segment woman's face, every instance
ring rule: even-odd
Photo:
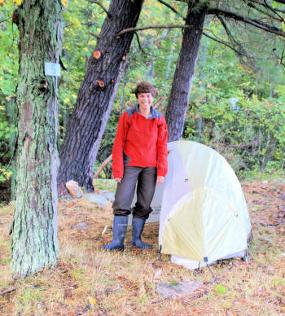
[[[153,97],[151,93],[139,93],[137,97],[139,106],[139,109],[144,112],[149,112],[151,107],[153,103]]]

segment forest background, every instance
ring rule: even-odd
[[[285,150],[285,108],[284,41],[273,34],[250,30],[244,24],[244,32],[241,23],[237,29],[237,22],[233,21],[227,22],[235,42],[227,46],[220,43],[225,43],[226,32],[218,19],[213,16],[207,16],[204,26],[205,32],[216,40],[203,35],[189,102],[189,109],[186,117],[183,135],[185,139],[198,141],[214,148],[224,155],[240,177],[246,177],[261,173],[270,174],[275,173],[279,175],[284,172]],[[173,76],[181,44],[181,29],[148,29],[138,33],[134,38],[128,58],[127,70],[120,83],[113,110],[101,143],[94,169],[110,155],[113,140],[119,115],[129,106],[135,103],[135,97],[132,91],[139,80],[149,80],[158,88],[160,97],[159,108],[165,111],[172,84]],[[62,69],[59,85],[59,118],[60,128],[58,142],[59,151],[63,141],[69,118],[75,106],[78,91],[84,76],[87,61],[93,50],[105,16],[103,9],[90,1],[70,1],[64,15],[65,22],[62,61],[65,69]],[[1,200],[8,200],[14,164],[15,148],[17,133],[17,113],[15,97],[18,75],[18,28],[12,24],[11,17],[15,4],[8,1],[0,10],[0,53],[1,57],[0,74],[0,172]],[[144,3],[138,26],[177,24],[177,15],[158,1],[149,0]],[[173,6],[179,11],[185,10],[185,4],[176,1]],[[110,168],[106,168],[101,176],[107,178],[111,177]],[[233,49],[235,43],[239,43],[239,51]],[[108,7],[109,1],[102,1],[103,5]]]

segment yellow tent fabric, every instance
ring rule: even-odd
[[[162,192],[160,222],[159,241],[161,252],[195,261],[197,263],[206,262],[210,263],[222,258],[233,256],[238,253],[243,253],[247,248],[247,241],[251,228],[247,207],[241,186],[233,170],[224,158],[214,150],[204,145],[190,141],[178,141],[169,144],[169,172]]]

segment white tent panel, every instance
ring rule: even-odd
[[[161,237],[163,234],[164,227],[168,217],[173,207],[183,196],[191,191],[191,187],[189,185],[187,174],[185,169],[181,155],[178,150],[172,150],[176,147],[172,147],[173,143],[169,143],[168,146],[169,153],[168,156],[168,173],[164,185],[164,189],[162,197],[160,201],[163,212],[160,213],[159,241],[159,244],[161,244]]]
[[[212,191],[208,189],[201,189],[184,196],[174,207],[165,225],[162,243],[162,252],[202,261],[206,256],[208,260],[215,260],[223,257],[231,253],[242,251],[247,248],[247,234],[243,227],[241,220],[238,214],[232,209],[230,204],[226,204],[224,200]]]
[[[230,201],[241,214],[248,233],[251,231],[251,226],[245,199],[240,183],[233,170],[226,160],[216,151],[202,144],[190,141],[179,141],[173,143],[172,147],[175,151],[179,151],[183,160],[184,168],[186,171],[189,178],[189,184],[191,185],[193,192],[196,188],[205,187],[214,189]]]
[[[245,200],[239,181],[230,166],[222,156],[212,149],[204,145],[187,141],[177,141],[169,144],[169,171],[164,187],[160,219],[159,243],[163,252],[175,256],[174,260],[192,260],[195,267],[206,259],[209,263],[236,253],[243,254],[247,247],[247,238],[251,231],[251,227]]]

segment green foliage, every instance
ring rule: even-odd
[[[235,106],[231,105],[229,97],[218,98],[211,98],[211,93],[209,93],[208,101],[198,107],[193,107],[187,118],[184,134],[184,138],[195,140],[206,144],[215,148],[228,158],[236,170],[244,172],[255,169],[264,170],[267,168],[274,169],[279,169],[283,167],[285,162],[284,151],[285,153],[285,105],[277,100],[270,100],[266,99],[260,100],[255,96],[249,99],[242,95],[240,90],[238,96],[240,99]]]
[[[14,7],[12,1],[8,1],[1,9],[0,14],[0,20],[3,21],[0,25],[0,43],[1,41],[0,50],[1,61],[0,68],[0,184],[7,181],[11,177],[12,173],[11,159],[13,154],[13,148],[10,148],[15,141],[16,131],[15,122],[13,124],[9,118],[10,103],[12,107],[11,100],[15,95],[17,81],[18,63],[18,50],[17,43],[18,31],[16,26],[12,24],[12,20],[11,18]]]
[[[224,285],[220,284],[218,284],[215,286],[215,290],[217,294],[222,295],[226,294],[227,290],[227,289]]]
[[[203,36],[190,99],[190,109],[186,118],[184,137],[206,143],[216,148],[229,159],[236,170],[240,172],[256,172],[267,169],[272,170],[284,167],[284,142],[282,138],[284,134],[284,104],[285,100],[284,69],[279,65],[277,56],[281,56],[284,43],[271,35],[265,35],[261,31],[249,32],[246,28],[241,32],[241,25],[228,21],[228,26],[235,38],[242,42],[245,55],[238,56],[231,50]],[[181,43],[181,29],[149,29],[138,33],[139,43],[135,35],[128,58],[127,71],[120,84],[114,107],[104,135],[98,157],[97,166],[110,155],[119,115],[127,107],[135,103],[136,99],[132,91],[139,80],[149,80],[159,89],[159,96],[163,98],[159,109],[163,111],[166,107]],[[96,46],[97,38],[106,15],[100,7],[85,0],[69,1],[64,15],[65,23],[62,62],[67,69],[62,71],[60,81],[59,98],[60,102],[59,117],[60,127],[59,146],[62,142],[70,116],[75,105],[79,88],[84,76],[87,62]],[[0,12],[0,39],[0,53],[2,57],[0,67],[0,144],[1,148],[0,165],[0,182],[6,180],[11,174],[10,160],[12,155],[16,129],[9,116],[10,101],[15,95],[18,67],[18,29],[10,20],[15,6],[11,1],[6,1]],[[184,24],[184,20],[157,1],[146,0],[137,26],[177,24]],[[225,31],[218,20],[207,18],[204,28],[208,33],[226,40]],[[175,0],[171,5],[185,17],[188,4]],[[231,111],[231,105],[234,101],[241,111]],[[232,4],[232,9],[245,8],[238,2]],[[105,0],[101,2],[107,9],[111,1]],[[110,177],[110,169],[106,168],[104,177]],[[273,1],[272,5],[280,6]]]
[[[227,158],[238,174],[245,176],[249,173],[263,171],[271,172],[284,169],[285,133],[285,108],[284,103],[285,87],[281,80],[284,76],[281,67],[276,67],[274,58],[267,60],[267,67],[261,59],[256,59],[257,68],[252,69],[253,65],[247,60],[238,58],[233,51],[226,49],[214,42],[204,38],[200,52],[200,57],[192,90],[190,102],[190,110],[187,114],[184,133],[185,138],[204,143],[216,149]],[[213,20],[208,27],[221,37],[221,30]],[[250,51],[258,55],[257,49],[261,40],[259,35],[255,34],[255,42],[256,48]]]
[[[14,95],[17,81],[18,61],[18,49],[17,44],[18,30],[16,26],[12,24],[12,20],[11,18],[14,6],[11,2],[7,2],[1,9],[0,14],[0,20],[5,22],[0,23],[0,43],[1,41],[0,50],[1,61],[0,70],[0,102],[6,97]]]
[[[7,120],[5,108],[0,104],[0,183],[5,182],[11,177],[12,173],[12,168],[11,163],[12,153],[11,147],[10,145],[12,140],[14,140],[16,134],[16,130],[15,126],[9,126],[8,120]]]

